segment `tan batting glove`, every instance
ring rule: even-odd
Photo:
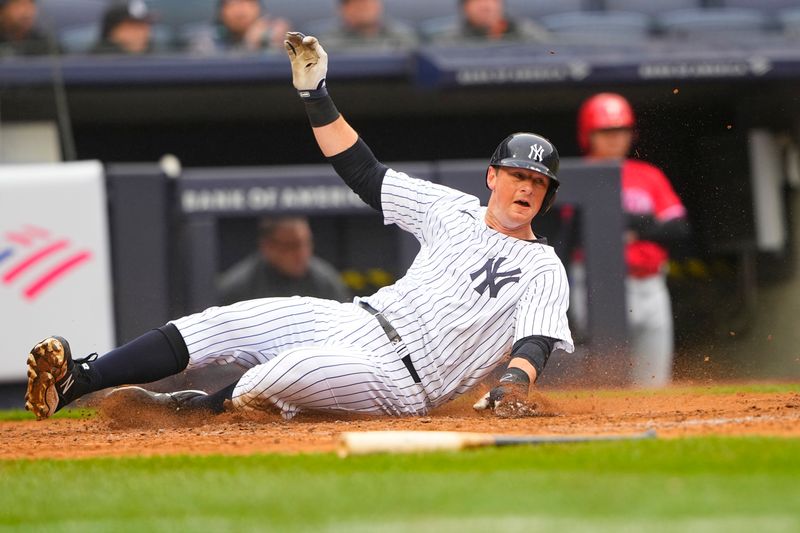
[[[315,37],[305,35],[299,32],[287,32],[284,44],[291,63],[293,79],[293,84],[302,98],[320,98],[327,95],[326,80],[328,61],[328,55]]]

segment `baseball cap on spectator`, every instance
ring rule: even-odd
[[[127,21],[140,22],[150,24],[154,23],[154,17],[143,0],[131,0],[127,2],[114,5],[106,11],[102,20],[101,39],[106,40],[114,28],[123,22]]]

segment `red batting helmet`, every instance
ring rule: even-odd
[[[628,101],[619,94],[611,93],[599,93],[586,100],[580,108],[578,116],[578,139],[580,147],[583,152],[589,152],[589,138],[591,133],[599,129],[633,128],[635,123],[634,113]]]

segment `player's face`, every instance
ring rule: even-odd
[[[486,216],[491,216],[506,230],[513,232],[524,230],[529,231],[531,222],[540,209],[545,195],[548,189],[550,180],[547,176],[532,170],[509,167],[489,168],[487,175],[487,184],[492,192],[489,202],[489,212]]]
[[[630,150],[633,138],[633,131],[629,128],[613,128],[594,131],[590,136],[590,157],[601,159],[621,159],[627,157]]]

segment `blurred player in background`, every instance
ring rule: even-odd
[[[418,42],[415,31],[411,28],[385,17],[383,0],[334,0],[339,3],[338,11],[339,19],[334,23],[335,27],[329,31],[322,33],[321,38],[326,43],[326,47],[331,49],[344,48],[367,48],[371,50],[382,49],[406,49],[413,48]]]
[[[132,0],[128,2],[114,4],[109,7],[104,14],[101,23],[100,41],[92,48],[92,53],[99,54],[125,54],[136,55],[150,53],[153,48],[152,37],[154,20],[144,1],[140,0]]]
[[[52,47],[48,40],[48,36],[36,27],[38,8],[35,0],[0,0],[0,57],[6,55],[38,55],[50,53]]]
[[[218,286],[219,299],[222,305],[228,305],[240,301],[258,298],[301,295],[329,299],[343,302],[352,299],[334,267],[320,258],[313,255],[313,236],[307,220],[303,217],[284,217],[280,218],[264,218],[259,223],[258,251],[231,267],[221,276]]]
[[[460,12],[459,21],[453,25],[435,33],[430,37],[434,42],[441,43],[467,42],[474,41],[532,41],[541,42],[549,39],[549,32],[533,21],[522,18],[509,18],[505,11],[504,0],[458,0]]]
[[[578,118],[578,139],[580,147],[589,160],[622,160],[622,203],[627,222],[627,228],[624,235],[627,276],[626,282],[629,328],[632,340],[633,385],[647,387],[667,386],[671,379],[674,342],[672,309],[666,279],[668,256],[667,245],[687,238],[690,230],[686,210],[667,178],[657,167],[645,162],[628,158],[634,138],[635,117],[629,102],[621,95],[610,93],[599,93],[586,100],[580,108]],[[585,290],[574,288],[571,306],[585,309],[586,303],[580,299]]]
[[[219,0],[216,19],[212,26],[196,32],[188,38],[189,51],[202,54],[211,54],[225,52],[257,52],[271,47],[281,51],[285,33],[289,30],[289,22],[284,19],[270,16],[263,1],[257,0]]]

